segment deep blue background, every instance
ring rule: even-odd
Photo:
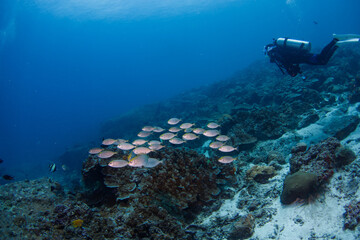
[[[226,78],[258,59],[263,59],[263,46],[271,42],[273,37],[285,36],[312,41],[314,51],[318,50],[331,40],[332,33],[360,33],[359,0],[312,0],[292,1],[287,5],[285,0],[229,1],[224,3],[208,0],[214,5],[194,11],[190,9],[172,9],[170,14],[154,12],[140,15],[133,9],[125,15],[96,16],[96,11],[89,15],[73,12],[69,13],[65,8],[61,14],[41,5],[41,0],[25,4],[19,1],[2,0],[0,7],[0,156],[5,162],[0,167],[0,174],[9,173],[23,177],[34,177],[47,173],[47,164],[52,161],[69,147],[94,139],[100,141],[101,137],[98,133],[100,122],[119,115],[140,105],[166,99],[180,92]],[[139,5],[139,12],[143,6]]]

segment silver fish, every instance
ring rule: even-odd
[[[167,131],[174,133],[176,133],[182,130],[181,128],[177,127],[172,127]]]
[[[225,156],[221,157],[218,161],[221,163],[225,163],[226,165],[226,163],[230,163],[234,161],[235,159],[236,161],[236,158],[229,156]]]
[[[205,129],[201,128],[196,128],[192,130],[194,133],[199,134],[203,134],[205,131]]]
[[[194,140],[200,137],[192,133],[187,133],[185,134],[181,137],[185,140]]]
[[[166,130],[160,127],[154,127],[153,133],[154,132],[159,133],[164,131]]]
[[[185,141],[179,138],[175,138],[177,137],[170,139],[169,142],[173,144],[179,145],[180,144],[185,143]]]
[[[147,154],[151,152],[153,150],[148,149],[150,148],[144,147],[136,147],[133,151],[134,153],[138,155],[141,154]]]
[[[181,130],[182,129],[186,129],[190,128],[196,124],[190,123],[184,123],[180,125]]]
[[[138,146],[145,144],[147,141],[143,139],[137,139],[133,141],[132,144]]]
[[[144,165],[144,167],[150,168],[155,167],[159,164],[163,162],[158,160],[159,159],[152,158],[148,158],[148,160]]]
[[[173,125],[174,125],[178,124],[181,120],[182,119],[176,118],[172,118],[168,120],[168,124]]]
[[[93,148],[89,150],[89,153],[92,154],[97,154],[104,150],[103,148]]]
[[[155,129],[155,127],[149,126],[144,126],[142,129],[142,131],[151,132]]]
[[[150,146],[156,144],[161,144],[161,142],[156,140],[152,140],[148,142],[148,146],[149,144]]]
[[[119,160],[114,160],[108,163],[108,166],[115,168],[120,168],[124,167],[128,165],[128,161],[126,161],[121,159]]]
[[[99,158],[109,158],[116,154],[116,152],[106,150],[101,152],[97,155]]]
[[[228,145],[223,145],[225,146],[221,146],[218,150],[220,150],[222,152],[231,152],[235,150],[239,150],[238,149]]]
[[[214,137],[220,134],[221,133],[217,130],[207,130],[203,132],[203,135],[209,137]]]
[[[128,164],[129,166],[134,167],[143,167],[147,162],[149,157],[147,155],[143,154],[144,155],[138,155],[131,159],[130,160]]]
[[[177,135],[173,133],[163,133],[165,134],[160,135],[160,139],[163,140],[170,140],[170,139],[175,137]]]
[[[217,149],[223,146],[225,144],[223,142],[216,141],[212,142],[209,146],[211,147],[209,148]]]
[[[130,150],[134,148],[135,148],[135,146],[129,143],[123,142],[125,143],[121,143],[116,147],[118,148],[125,151]]]
[[[220,135],[216,137],[216,140],[226,142],[224,141],[228,141],[230,138],[228,136],[224,135]]]
[[[147,137],[153,133],[151,132],[146,131],[142,131],[138,133],[137,136],[140,137],[144,138]]]
[[[106,146],[114,144],[116,141],[115,139],[107,138],[109,139],[105,139],[102,141],[102,145],[106,145]]]
[[[149,150],[150,149],[154,151],[162,149],[164,146],[160,144],[153,144],[149,146]]]
[[[125,142],[128,142],[128,140],[122,139],[117,139],[113,144],[117,145]]]
[[[209,123],[208,122],[207,127],[212,129],[220,127],[220,125],[214,122],[210,122],[212,123]]]

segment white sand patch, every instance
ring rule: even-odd
[[[359,158],[360,150],[360,125],[358,125],[358,126],[355,131],[354,131],[346,138],[341,141],[341,144],[350,148],[357,156],[357,158]],[[348,109],[347,114],[352,115],[356,115],[360,117],[360,115],[357,109],[360,105],[360,103],[358,103],[351,105]]]
[[[236,215],[238,214],[242,214],[240,210],[236,207],[241,191],[240,191],[231,199],[225,200],[225,202],[224,202],[219,210],[212,213],[211,215],[207,217],[202,220],[201,225],[202,225],[206,226],[211,224],[212,222],[216,221],[217,218],[232,218]]]
[[[294,239],[309,239],[313,237],[321,239],[333,239],[330,237],[336,237],[335,239],[351,240],[356,238],[353,231],[349,230],[344,231],[343,228],[344,220],[343,216],[344,210],[344,206],[349,203],[349,199],[345,198],[344,194],[339,192],[335,189],[335,185],[340,183],[337,179],[339,175],[343,176],[342,173],[335,173],[329,187],[324,196],[320,196],[315,202],[305,205],[295,204],[287,206],[281,204],[279,198],[274,200],[270,207],[277,209],[277,213],[270,222],[261,227],[257,226],[254,234],[250,239],[267,239],[272,238],[281,240]],[[340,181],[346,181],[345,179]]]
[[[357,109],[360,105],[360,103],[355,103],[357,104],[354,104],[350,106],[349,107],[347,113],[347,114],[351,115],[355,115],[359,116],[360,115]]]
[[[357,159],[360,153],[360,124],[355,131],[351,133],[348,137],[341,141],[341,144],[350,148],[357,156]]]
[[[312,124],[307,127],[301,129],[295,132],[302,138],[302,141],[309,145],[317,143],[324,139],[325,139],[329,136],[323,132],[323,129],[324,127],[316,123]]]

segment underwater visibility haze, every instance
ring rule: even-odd
[[[31,178],[34,173],[41,174],[47,164],[69,147],[87,140],[102,139],[98,134],[99,126],[102,121],[122,114],[138,106],[162,100],[186,90],[202,86],[229,77],[255,60],[263,58],[262,48],[276,36],[289,36],[312,41],[314,47],[321,47],[331,38],[331,34],[353,32],[359,29],[359,18],[356,10],[359,5],[358,1],[297,1],[293,0],[259,1],[221,1],[211,0],[175,2],[171,1],[84,1],[80,0],[52,1],[42,0],[22,1],[2,0],[0,6],[0,30],[1,126],[1,158],[5,159],[4,165],[12,171],[25,171],[35,166],[40,172],[27,173],[24,177]]]
[[[229,77],[255,60],[263,58],[262,48],[276,36],[289,36],[312,41],[313,46],[321,47],[332,37],[332,33],[353,32],[359,28],[359,18],[355,10],[359,4],[355,1],[287,1],[220,1],[212,0],[175,2],[171,1],[92,1],[70,0],[60,2],[43,0],[19,1],[3,0],[1,4],[0,33],[0,47],[1,107],[2,115],[0,152],[5,166],[13,171],[26,171],[34,166],[41,172],[33,171],[21,177],[31,178],[34,173],[41,174],[54,159],[67,149],[75,144],[104,137],[98,135],[100,122],[124,113],[138,106],[162,100],[186,90],[202,86]]]
[[[182,1],[160,0],[1,0],[0,7],[0,239],[230,239],[282,239],[360,239],[360,114],[360,2],[356,0],[186,0]]]

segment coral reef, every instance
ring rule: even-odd
[[[113,194],[119,209],[123,208],[128,210],[128,215],[123,215],[122,219],[129,231],[132,238],[139,238],[150,237],[156,239],[166,239],[166,237],[181,237],[186,238],[186,234],[183,229],[186,223],[192,221],[198,213],[202,211],[205,207],[212,205],[217,199],[228,196],[227,187],[234,187],[236,182],[235,173],[233,167],[219,163],[214,159],[208,159],[194,151],[183,149],[175,149],[167,147],[159,151],[150,153],[153,158],[164,159],[164,163],[152,169],[129,168],[131,167],[118,169],[107,167],[88,167],[92,164],[97,164],[93,156],[89,156],[88,160],[84,163],[84,182],[90,185],[101,175],[104,181],[105,190],[111,188]],[[143,227],[135,231],[131,230],[135,224]],[[115,158],[123,157],[120,151]],[[105,160],[111,162],[111,158]],[[89,197],[95,194],[88,194]],[[151,229],[158,229],[152,232]]]
[[[335,169],[339,166],[350,163],[354,159],[354,154],[350,149],[345,150],[337,139],[332,137],[325,140],[313,146],[311,146],[306,152],[298,151],[296,153],[294,149],[293,154],[290,160],[290,173],[294,173],[299,171],[311,173],[318,175],[319,184],[322,184],[328,181],[333,174]]]
[[[255,221],[254,217],[250,214],[248,214],[236,222],[234,224],[229,235],[229,239],[231,240],[235,240],[244,239],[248,238],[253,234],[255,226]]]
[[[267,183],[269,178],[275,176],[275,168],[272,166],[260,166],[256,165],[252,167],[246,172],[246,176],[248,180],[255,180],[256,182],[263,183]]]
[[[2,239],[208,239],[290,239],[336,239],[360,239],[358,228],[360,166],[358,156],[360,149],[359,109],[360,65],[358,60],[360,50],[339,50],[328,66],[304,66],[305,79],[283,76],[273,66],[258,61],[232,78],[181,94],[167,101],[145,106],[105,123],[100,134],[105,137],[119,136],[131,140],[144,125],[155,125],[166,128],[166,120],[172,117],[180,117],[195,123],[195,127],[205,127],[209,121],[220,123],[220,132],[230,137],[227,143],[239,149],[235,161],[229,164],[221,164],[216,160],[224,154],[209,148],[210,140],[204,137],[187,144],[186,148],[166,143],[163,149],[148,154],[163,162],[154,168],[138,168],[127,166],[123,168],[110,168],[107,163],[116,159],[127,159],[128,152],[121,151],[113,145],[100,146],[115,155],[101,159],[95,155],[89,155],[82,165],[82,187],[73,188],[48,179],[18,182],[0,186],[0,234]],[[73,167],[79,165],[84,160],[82,155],[89,146],[81,146],[69,150],[60,157],[59,161]],[[317,205],[283,206],[296,200],[309,198],[320,189],[322,190],[316,199]],[[356,231],[344,231],[338,224],[344,216],[344,228]],[[70,179],[74,176],[66,172]]]
[[[283,204],[289,204],[293,202],[297,199],[305,199],[309,198],[312,194],[316,193],[318,186],[319,186],[318,181],[317,175],[312,173],[298,171],[298,172],[295,173],[287,176],[284,182],[283,191],[280,199]]]
[[[356,202],[357,201],[353,201],[344,207],[345,208],[344,219],[345,217],[344,225],[344,229],[349,229],[354,230],[357,225],[359,224],[360,220],[360,201]]]

